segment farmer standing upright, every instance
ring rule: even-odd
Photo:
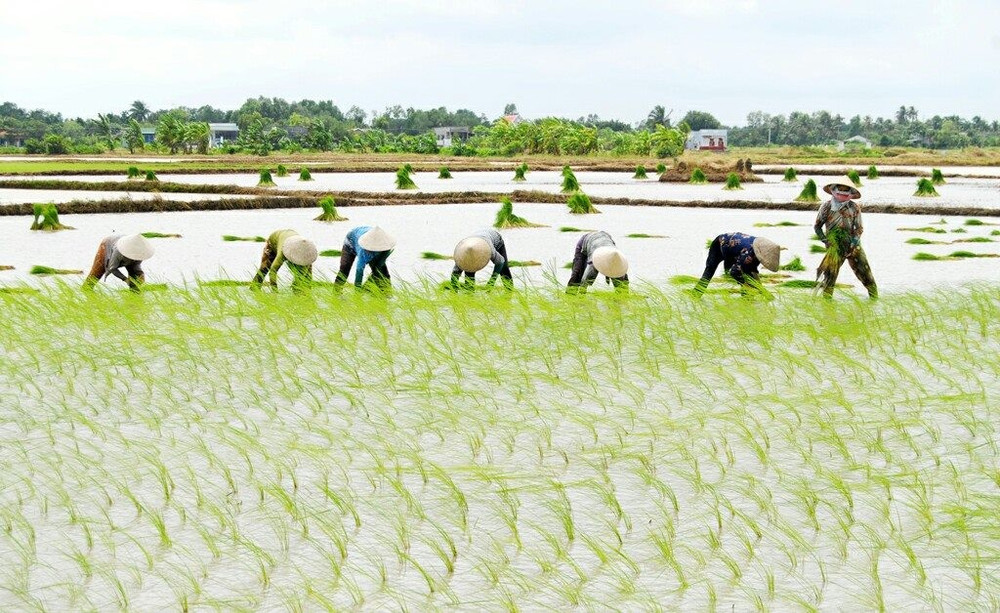
[[[876,299],[878,295],[877,286],[865,254],[860,244],[860,238],[863,231],[860,208],[854,200],[860,198],[861,194],[849,178],[844,177],[825,185],[823,190],[833,197],[819,208],[814,230],[828,250],[817,270],[817,292],[822,291],[826,297],[832,297],[839,272],[844,260],[847,260],[859,281],[864,285],[872,299]]]
[[[512,275],[503,237],[499,232],[491,228],[484,228],[459,242],[454,251],[455,266],[451,276],[451,286],[457,289],[460,277],[464,272],[466,279],[465,286],[471,289],[475,287],[475,274],[489,263],[493,263],[492,275],[486,285],[492,287],[498,276],[503,278],[504,287],[511,290],[513,286]]]
[[[396,243],[395,239],[378,226],[358,226],[348,232],[343,243],[339,271],[335,283],[339,287],[346,283],[351,268],[356,260],[355,286],[361,289],[365,267],[370,265],[371,271],[370,280],[379,290],[386,290],[391,286],[390,277],[387,265],[387,260]]]
[[[780,258],[780,246],[766,238],[752,236],[738,232],[719,234],[711,243],[704,271],[694,289],[697,295],[703,294],[720,263],[724,264],[726,272],[742,286],[751,286],[766,296],[770,294],[760,285],[759,272],[760,265],[775,273],[778,269]]]
[[[139,234],[125,236],[117,235],[108,236],[101,241],[93,262],[92,268],[84,282],[84,289],[91,289],[99,281],[110,275],[114,276],[127,283],[130,289],[137,291],[144,282],[145,278],[141,265],[142,261],[149,259],[154,254],[154,248],[148,239]],[[127,277],[120,271],[121,267],[127,271]]]
[[[624,291],[628,289],[629,280],[627,275],[628,263],[624,255],[616,246],[614,241],[608,233],[603,231],[595,231],[583,235],[579,240],[575,249],[571,275],[566,293],[583,293],[596,279],[599,273],[605,275],[608,282],[614,284],[615,289]]]
[[[312,280],[312,265],[318,257],[318,250],[312,241],[301,236],[296,231],[289,229],[283,229],[273,232],[267,239],[262,255],[260,266],[251,283],[251,288],[259,288],[264,280],[265,276],[269,276],[269,285],[277,287],[277,274],[282,265],[287,263],[293,275],[292,291],[299,291],[308,287]]]

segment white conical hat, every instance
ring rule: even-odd
[[[849,177],[845,175],[841,177],[836,178],[823,186],[823,190],[827,193],[832,194],[832,188],[838,185],[852,189],[851,196],[852,199],[857,199],[861,198],[861,193],[857,188]]]
[[[149,259],[154,253],[155,249],[150,241],[140,234],[132,234],[120,238],[115,244],[115,248],[125,257],[131,260],[142,261]]]
[[[454,251],[454,259],[458,267],[462,270],[468,273],[474,273],[484,268],[490,260],[492,253],[492,249],[489,243],[483,237],[469,237],[459,242]]]
[[[282,244],[282,255],[290,262],[297,265],[304,266],[311,265],[318,258],[318,250],[315,244],[311,240],[298,235],[286,238]]]
[[[754,254],[764,267],[773,272],[777,272],[780,262],[780,246],[768,239],[761,237],[756,237],[752,243]]]
[[[369,251],[378,252],[391,250],[396,244],[396,239],[391,236],[378,226],[375,226],[363,234],[358,240],[359,245],[363,248]]]
[[[625,276],[628,270],[628,264],[627,260],[620,250],[614,247],[600,247],[594,251],[591,260],[598,272],[610,278],[619,278]]]

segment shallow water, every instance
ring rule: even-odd
[[[266,236],[275,229],[291,227],[316,242],[320,249],[340,249],[346,232],[357,225],[381,225],[399,240],[389,263],[393,277],[411,282],[426,277],[436,281],[448,278],[451,262],[420,259],[424,250],[450,255],[455,243],[477,229],[491,225],[497,204],[456,204],[337,208],[350,221],[330,223],[312,221],[320,210],[304,209],[65,215],[60,220],[77,229],[54,233],[30,231],[27,218],[0,217],[0,234],[6,238],[0,247],[0,265],[15,266],[15,270],[0,272],[0,283],[7,284],[18,281],[47,282],[26,274],[32,264],[71,269],[88,269],[99,240],[107,234],[155,231],[182,234],[181,239],[154,239],[157,254],[145,266],[149,282],[180,282],[198,277],[250,279],[261,256],[261,243],[222,241],[221,235]],[[800,212],[601,206],[601,215],[570,215],[562,204],[516,204],[515,214],[552,227],[503,230],[511,260],[538,260],[543,266],[514,269],[516,283],[544,283],[546,271],[553,272],[561,285],[570,277],[563,265],[571,261],[580,232],[558,232],[560,226],[609,231],[630,260],[630,279],[662,285],[675,275],[700,275],[705,264],[706,242],[721,232],[738,231],[769,238],[784,246],[782,264],[798,255],[809,270],[790,274],[799,279],[811,279],[822,256],[809,253],[814,213]],[[964,217],[947,217],[947,224],[935,226],[949,230],[964,228],[966,233],[932,234],[897,230],[901,227],[923,227],[936,219],[923,216],[865,214],[863,244],[882,292],[958,285],[978,281],[998,281],[997,260],[988,258],[950,261],[912,261],[917,251],[944,255],[960,249],[980,253],[1000,253],[1000,242],[939,245],[907,245],[903,241],[916,235],[936,241],[985,236],[1000,226],[963,227]],[[321,257],[315,268],[319,277],[334,278],[340,260]],[[849,291],[863,292],[846,264],[839,280],[855,287]],[[754,227],[754,223],[789,221],[803,225],[792,227]],[[626,238],[627,233],[665,234],[668,238]],[[1000,224],[1000,218],[982,218],[983,222]],[[604,291],[603,279],[596,286]]]
[[[144,201],[157,199],[188,202],[200,200],[213,200],[251,197],[243,195],[209,194],[175,193],[106,191],[51,190],[10,189],[0,189],[0,206],[30,203],[54,203],[58,204],[73,201],[117,200],[125,198],[138,201]]]
[[[908,165],[891,166],[875,163],[876,167],[881,170],[891,168],[891,170],[912,172],[916,174],[930,176],[934,167],[940,169],[945,177],[966,175],[973,176],[991,176],[1000,177],[1000,167],[994,166],[930,166]],[[781,165],[775,164],[753,164],[754,172],[783,173],[789,166],[793,166],[798,172],[827,171],[836,171],[845,173],[849,170],[853,169],[858,171],[864,176],[869,165],[809,164]]]

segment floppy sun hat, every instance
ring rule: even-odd
[[[150,258],[153,254],[155,250],[151,242],[140,234],[134,234],[121,237],[116,243],[115,247],[123,256],[131,260],[139,261],[143,261]]]
[[[619,278],[626,275],[628,268],[628,263],[625,257],[618,248],[605,246],[601,247],[594,251],[591,260],[593,265],[598,272],[610,278]]]
[[[780,246],[768,239],[760,237],[756,237],[752,244],[753,250],[756,257],[764,267],[773,272],[777,272],[780,262]]]
[[[851,190],[851,199],[857,199],[861,197],[861,193],[854,185],[850,178],[846,176],[844,176],[836,179],[836,180],[826,184],[823,188],[825,192],[832,195],[833,188],[837,186],[842,186]]]
[[[284,240],[282,247],[282,254],[291,263],[301,266],[311,265],[318,258],[318,251],[316,245],[310,240],[301,236],[292,236]]]
[[[378,226],[375,226],[363,234],[358,240],[359,245],[366,250],[375,252],[388,251],[392,249],[396,244],[396,239],[391,236]]]
[[[491,247],[485,239],[480,237],[469,237],[459,242],[456,247],[454,253],[454,259],[458,267],[462,270],[468,273],[474,273],[484,268],[490,260],[492,253]]]

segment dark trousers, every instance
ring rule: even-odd
[[[385,289],[391,287],[391,279],[387,265],[387,261],[390,251],[382,252],[382,253],[370,262],[369,265],[371,272],[369,279],[372,282],[380,289]],[[339,272],[335,281],[336,285],[341,286],[346,282],[356,259],[357,255],[353,248],[349,242],[345,242],[342,248]]]

